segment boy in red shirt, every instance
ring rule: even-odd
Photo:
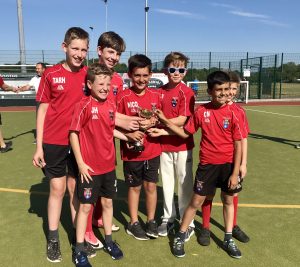
[[[194,193],[190,203],[185,211],[179,231],[174,239],[172,249],[173,254],[177,257],[185,257],[184,244],[189,225],[194,218],[197,210],[200,209],[207,196],[214,194],[217,187],[221,187],[225,228],[224,248],[230,256],[237,258],[241,258],[241,253],[235,244],[232,238],[233,216],[233,195],[232,191],[237,187],[239,171],[241,160],[241,143],[242,135],[237,117],[226,103],[230,88],[229,82],[230,78],[225,72],[217,71],[207,75],[208,92],[212,101],[197,108],[194,114],[183,128],[177,126],[165,117],[163,113],[158,110],[157,113],[160,119],[169,129],[183,138],[187,138],[201,127],[202,133],[200,148],[200,162],[196,174],[194,186]]]
[[[230,91],[227,99],[227,103],[237,116],[240,122],[243,138],[241,141],[242,147],[242,159],[241,161],[239,179],[240,179],[238,187],[234,191],[233,205],[234,203],[234,214],[232,236],[241,242],[245,243],[249,242],[250,238],[247,235],[237,224],[238,195],[238,194],[242,189],[242,185],[241,183],[247,172],[247,137],[249,133],[249,127],[247,118],[244,109],[239,105],[234,102],[238,89],[240,85],[240,77],[234,72],[229,72],[230,80]],[[210,244],[210,219],[212,204],[212,200],[214,196],[211,196],[206,199],[202,206],[202,217],[203,219],[202,228],[198,237],[198,241],[201,245],[206,246]]]
[[[112,71],[104,65],[98,63],[94,63],[89,67],[87,75],[87,86],[91,91],[91,95],[84,98],[76,105],[70,129],[70,141],[79,168],[80,179],[77,183],[77,193],[80,204],[77,216],[76,233],[75,262],[76,266],[91,266],[88,261],[84,248],[84,238],[90,209],[100,196],[103,210],[103,218],[105,237],[106,249],[113,259],[121,259],[123,254],[119,247],[112,239],[113,198],[117,190],[116,185],[117,180],[115,172],[115,154],[113,137],[123,138],[124,140],[128,140],[125,136],[115,129],[115,118],[116,108],[115,103],[108,98]]]
[[[138,240],[147,240],[151,237],[158,238],[157,224],[155,220],[155,215],[157,200],[157,195],[156,184],[158,180],[159,158],[161,151],[160,143],[158,139],[145,135],[142,142],[144,147],[144,151],[137,151],[125,142],[121,141],[121,151],[125,180],[128,186],[128,202],[130,218],[126,231]],[[128,74],[132,81],[132,87],[118,94],[118,112],[130,116],[137,116],[140,110],[146,110],[153,111],[160,107],[160,94],[158,90],[152,90],[147,87],[151,74],[152,63],[150,59],[144,55],[137,54],[129,58],[128,63]],[[147,222],[146,225],[146,232],[142,228],[138,219],[138,211],[139,199],[142,186],[143,185],[146,196]],[[144,130],[152,125],[153,120],[150,119],[143,123]],[[132,134],[138,136],[144,133],[140,131],[137,131]]]
[[[87,32],[77,27],[73,27],[67,30],[62,47],[66,55],[66,59],[64,63],[56,65],[47,69],[44,73],[42,77],[36,99],[40,104],[37,116],[37,142],[36,151],[33,157],[33,166],[43,168],[44,174],[50,179],[50,192],[48,202],[48,221],[49,231],[47,245],[47,259],[52,262],[59,262],[62,260],[59,241],[58,228],[61,213],[62,203],[66,187],[68,187],[72,219],[74,223],[76,213],[77,203],[74,193],[77,174],[76,162],[70,153],[69,138],[69,128],[75,103],[79,102],[84,95],[85,85],[86,69],[83,65],[88,50],[89,36]]]
[[[184,212],[190,201],[193,190],[193,165],[192,150],[194,146],[193,135],[186,139],[183,139],[178,136],[174,135],[172,136],[161,136],[161,143],[162,153],[160,157],[160,170],[162,181],[164,200],[164,213],[161,225],[157,228],[160,236],[167,236],[170,230],[174,228],[174,221],[176,218],[176,212],[174,200],[175,179],[177,178],[178,182],[178,203],[180,219],[182,218]],[[187,72],[188,57],[178,52],[172,52],[165,57],[164,62],[164,71],[168,78],[169,82],[161,88],[162,100],[161,109],[167,118],[181,128],[185,124],[188,118],[193,114],[195,98],[192,89],[186,86],[182,81]],[[192,221],[188,229],[186,241],[194,234],[194,222]]]

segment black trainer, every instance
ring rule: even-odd
[[[224,248],[229,255],[234,258],[238,259],[242,257],[241,252],[236,245],[233,239],[230,239],[226,241],[224,240],[223,244]]]
[[[202,228],[200,232],[200,234],[197,239],[198,243],[203,246],[207,246],[210,245],[210,230],[205,228]]]
[[[150,220],[150,221],[146,223],[146,235],[153,238],[158,238],[158,226],[155,220]]]
[[[85,242],[85,251],[84,251],[86,254],[88,258],[92,258],[96,256],[96,251],[93,247],[89,242]]]
[[[158,235],[164,237],[171,233],[171,232],[174,228],[175,226],[174,222],[163,221],[159,227],[158,225]]]
[[[232,230],[232,236],[241,242],[246,243],[250,241],[250,239],[246,234],[244,231],[242,231],[238,225],[235,225]]]
[[[60,249],[60,245],[59,240],[53,239],[52,240],[48,240],[47,245],[47,260],[51,262],[61,262],[62,258]]]
[[[174,239],[172,247],[173,249],[173,255],[180,258],[185,256],[184,246],[184,242],[180,237],[176,236]]]
[[[129,221],[126,231],[127,233],[127,234],[131,235],[138,240],[143,240],[141,241],[148,240],[149,240],[149,238],[146,234],[144,230],[142,228],[139,222],[138,221],[131,225]]]
[[[194,227],[189,226],[186,232],[185,241],[186,242],[188,242],[190,240],[191,236],[193,236],[195,232],[194,231]]]
[[[118,260],[122,258],[123,258],[123,253],[121,249],[120,248],[119,244],[116,243],[116,242],[112,242],[108,244],[107,244],[105,248],[106,250],[114,260]]]
[[[80,251],[79,253],[78,251],[78,253],[74,255],[74,262],[76,267],[91,267],[93,266],[89,263],[87,255],[85,252]]]

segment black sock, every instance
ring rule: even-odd
[[[48,236],[48,240],[59,240],[59,238],[58,229],[54,230],[50,230],[49,228]]]
[[[183,241],[185,241],[186,233],[186,232],[179,231],[178,233],[178,237]]]
[[[76,241],[75,253],[78,253],[84,251],[84,242],[79,243],[77,242]]]
[[[76,243],[76,228],[73,227],[72,230],[72,241],[71,241],[74,246]]]
[[[224,241],[228,241],[228,240],[232,239],[232,232],[226,232],[224,237]]]
[[[105,235],[105,240],[106,244],[110,244],[112,241],[112,235]]]

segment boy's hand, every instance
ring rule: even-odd
[[[145,120],[144,118],[141,118],[137,116],[133,116],[132,118],[131,116],[126,130],[130,131],[134,131],[139,130],[140,126],[139,122],[141,122]]]
[[[90,176],[89,171],[94,172],[93,169],[86,164],[85,163],[79,164],[78,167],[80,175],[81,181],[83,184],[84,180],[88,183],[91,181],[93,181],[92,177]]]
[[[238,176],[236,175],[232,175],[229,177],[228,184],[228,188],[231,190],[233,190],[237,187],[238,183]]]
[[[42,168],[45,167],[46,164],[44,158],[44,154],[43,149],[38,149],[37,147],[35,154],[34,154],[32,162],[34,166],[38,168]]]
[[[134,142],[142,140],[144,136],[144,133],[140,131],[133,131],[135,132],[130,132],[125,134],[126,137],[131,141],[136,141]]]
[[[147,130],[147,134],[152,137],[158,137],[163,135],[167,135],[168,134],[166,130],[157,128],[151,128]]]
[[[157,124],[158,119],[156,117],[152,117],[149,119],[144,119],[143,121],[139,121],[140,128],[144,130],[146,130],[154,126],[155,126],[156,122]]]
[[[159,109],[157,109],[156,112],[156,114],[161,122],[166,123],[168,120],[165,116],[163,112]]]
[[[247,172],[247,166],[242,164],[241,166],[240,164],[240,169],[239,170],[240,172],[240,176],[242,179],[246,176]]]

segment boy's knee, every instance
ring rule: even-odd
[[[111,209],[113,207],[113,203],[112,199],[108,199],[103,197],[102,196],[101,201],[103,209]]]
[[[194,195],[192,199],[191,198],[190,207],[192,207],[194,209],[200,209],[205,199],[205,196]]]
[[[91,205],[93,204],[80,204],[80,211],[86,214],[88,214],[90,212],[91,208]]]
[[[145,191],[148,193],[152,193],[156,192],[157,187],[155,183],[148,183],[148,181],[145,185]]]

